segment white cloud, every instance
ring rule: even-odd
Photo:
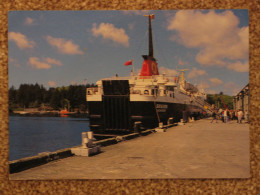
[[[246,27],[239,28],[239,19],[234,15],[232,11],[227,11],[220,13],[215,13],[214,11],[210,11],[207,13],[203,13],[199,11],[182,10],[177,12],[175,16],[169,20],[168,30],[173,30],[177,32],[171,39],[180,43],[189,48],[199,48],[200,50],[196,57],[197,62],[205,66],[216,66],[225,67],[240,72],[245,72],[248,68],[248,63],[241,63],[241,60],[248,60],[249,41],[249,30],[248,26]],[[226,62],[232,60],[234,64]]]
[[[212,78],[208,79],[210,80],[212,86],[215,87],[219,85],[223,84],[223,81],[217,78]]]
[[[187,74],[189,75],[187,75],[189,79],[196,78],[203,75],[207,75],[206,71],[204,70],[200,70],[195,67]]]
[[[249,70],[249,64],[247,60],[245,63],[240,62],[242,61],[237,61],[233,63],[227,63],[227,65],[228,69],[229,69],[239,72],[248,72]]]
[[[33,68],[40,69],[50,69],[51,67],[51,65],[45,62],[43,62],[39,61],[39,58],[35,57],[30,57],[29,59],[29,63]]]
[[[202,80],[198,86],[198,89],[201,91],[205,90],[206,91],[209,89],[207,88],[211,88],[210,87],[209,83],[204,80]]]
[[[183,66],[188,64],[189,63],[180,59],[178,61],[178,65],[179,65]]]
[[[224,89],[223,87],[224,94],[236,95],[242,88],[238,86],[238,85],[233,82],[229,82],[225,84],[224,85]]]
[[[95,23],[94,23],[91,30],[93,35],[96,37],[102,36],[101,37],[106,40],[110,40],[114,42],[115,43],[122,45],[126,47],[129,47],[129,38],[124,29],[122,28],[116,28],[113,24],[109,23],[101,23],[97,28],[97,24]]]
[[[164,73],[168,76],[175,76],[180,75],[177,73],[179,72],[173,69],[171,69],[161,66],[163,67],[159,67],[159,73],[162,74]]]
[[[35,42],[28,39],[24,34],[17,32],[9,32],[8,35],[8,39],[11,41],[15,42],[17,46],[21,49],[32,48],[34,48],[36,44],[35,43]]]
[[[56,86],[56,82],[52,81],[48,81],[48,85],[51,87],[55,87]]]
[[[16,67],[21,67],[20,63],[18,62],[19,61],[13,58],[9,58],[9,63]]]
[[[25,20],[24,24],[28,26],[35,25],[36,24],[35,19],[29,17],[28,16]]]
[[[68,40],[61,38],[56,38],[51,36],[47,36],[46,39],[49,44],[54,47],[57,48],[60,53],[72,55],[78,54],[80,55],[85,54],[79,49],[79,45],[75,44],[72,40]]]
[[[62,66],[62,63],[58,60],[51,58],[45,58],[45,61],[50,64],[53,64],[58,66]]]
[[[52,65],[62,66],[63,64],[58,60],[51,58],[48,57],[43,59],[44,60],[39,60],[39,58],[35,57],[30,57],[28,62],[30,66],[34,67],[32,68],[41,69],[49,69],[53,66]]]

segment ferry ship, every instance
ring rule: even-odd
[[[199,118],[210,112],[210,106],[205,102],[206,94],[200,91],[193,85],[185,80],[184,75],[185,69],[179,70],[181,75],[172,77],[165,74],[159,74],[157,61],[154,57],[152,34],[152,26],[151,22],[154,17],[153,13],[152,15],[144,15],[148,17],[149,43],[149,51],[148,55],[143,55],[143,62],[141,71],[139,75],[134,75],[132,71],[130,77],[114,77],[97,81],[97,87],[91,88],[87,88],[86,93],[86,98],[88,105],[88,109],[90,124],[90,128],[94,133],[107,132],[131,132],[136,131],[138,126],[142,126],[144,129],[157,127],[161,124],[165,125],[168,123],[178,122],[183,118],[185,122],[190,117]],[[129,65],[132,63],[130,62],[124,65]]]

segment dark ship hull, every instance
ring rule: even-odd
[[[130,102],[129,97],[125,96],[111,96],[107,97],[103,97],[103,101],[91,102],[88,103],[89,109],[90,127],[92,131],[96,133],[105,132],[131,132],[135,131],[135,122],[141,122],[143,128],[146,129],[158,127],[160,121],[165,125],[168,123],[170,118],[172,123],[181,121],[181,119],[188,120],[188,117],[194,117],[197,119],[203,117],[203,111],[200,107],[186,104],[181,104],[169,103],[161,102],[156,104],[157,107],[163,107],[161,108],[157,108],[159,117],[157,116],[156,109],[154,102]]]
[[[171,102],[149,101],[131,101],[130,95],[129,84],[127,80],[110,80],[108,81],[103,81],[103,93],[101,101],[88,101],[88,108],[90,121],[90,125],[91,131],[96,133],[107,132],[131,132],[136,131],[135,125],[137,123],[141,124],[144,129],[158,127],[160,122],[161,122],[165,125],[170,122],[172,123],[181,121],[181,119],[188,120],[188,117],[195,117],[195,119],[202,117],[204,112],[203,108],[195,105],[188,104],[175,103]]]

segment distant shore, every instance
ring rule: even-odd
[[[88,114],[87,113],[73,112],[69,112],[65,114],[60,114],[60,111],[14,111],[9,113],[10,116],[23,116],[28,117],[26,116],[33,117],[61,117],[59,116],[68,117],[78,117],[87,118],[88,116]]]

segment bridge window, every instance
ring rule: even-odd
[[[144,93],[145,95],[149,95],[149,91],[148,90],[144,90]]]
[[[139,90],[135,90],[134,89],[133,94],[140,94],[142,92]]]

